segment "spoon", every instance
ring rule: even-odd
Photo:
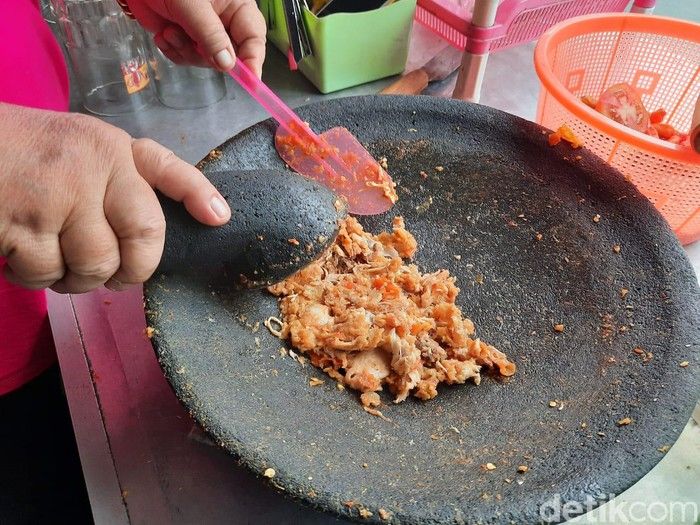
[[[211,181],[227,200],[232,211],[231,221],[217,228],[201,224],[191,217],[182,204],[160,195],[159,199],[165,215],[167,227],[164,253],[156,274],[181,274],[191,280],[231,289],[264,287],[283,280],[317,259],[334,241],[338,231],[338,223],[347,213],[344,203],[327,188],[316,182],[289,171],[256,170],[252,171],[224,171],[207,174]]]

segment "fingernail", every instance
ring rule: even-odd
[[[228,219],[230,212],[229,206],[220,196],[215,196],[211,199],[210,206],[215,215],[221,219]]]
[[[233,58],[231,54],[228,49],[224,49],[214,54],[214,60],[220,69],[229,70],[233,67],[235,63]]]

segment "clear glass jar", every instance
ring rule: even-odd
[[[191,67],[178,65],[169,60],[152,42],[150,46],[151,54],[151,66],[154,73],[155,85],[158,98],[163,105],[178,109],[193,109],[205,107],[214,104],[224,98],[226,94],[226,87],[223,74],[216,70],[209,68]]]
[[[126,16],[115,0],[50,0],[60,30],[59,34],[68,54],[85,109],[99,115],[109,116],[130,113],[145,108],[154,98],[148,59],[147,37],[139,25]]]

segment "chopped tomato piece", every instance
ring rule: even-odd
[[[664,109],[658,109],[650,114],[650,120],[651,124],[657,124],[662,122],[665,117],[667,113]]]
[[[550,146],[554,146],[560,143],[562,139],[561,134],[557,131],[550,134],[549,134],[548,138],[548,142]]]
[[[639,93],[631,86],[625,83],[621,83],[612,86],[603,92],[600,96],[595,109],[601,113],[619,123],[638,131],[644,132],[648,129],[650,122],[650,117],[641,100]]]
[[[659,138],[666,140],[670,139],[672,137],[677,134],[675,129],[671,125],[662,123],[653,124],[653,126],[656,130]]]
[[[584,144],[580,140],[574,133],[568,125],[564,124],[557,130],[560,134],[562,139],[570,143],[573,148],[576,149],[582,146]]]
[[[581,101],[586,105],[592,108],[592,109],[596,109],[597,101],[588,96],[583,96],[582,98],[581,96]]]

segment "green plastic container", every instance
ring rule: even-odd
[[[328,93],[401,73],[405,66],[416,0],[398,0],[392,4],[375,10],[358,13],[338,13],[318,18],[304,6],[303,14],[313,54],[304,58],[298,65],[300,71],[323,93]],[[259,0],[259,6],[266,20],[269,40],[286,55],[289,47],[289,42],[282,0]]]

